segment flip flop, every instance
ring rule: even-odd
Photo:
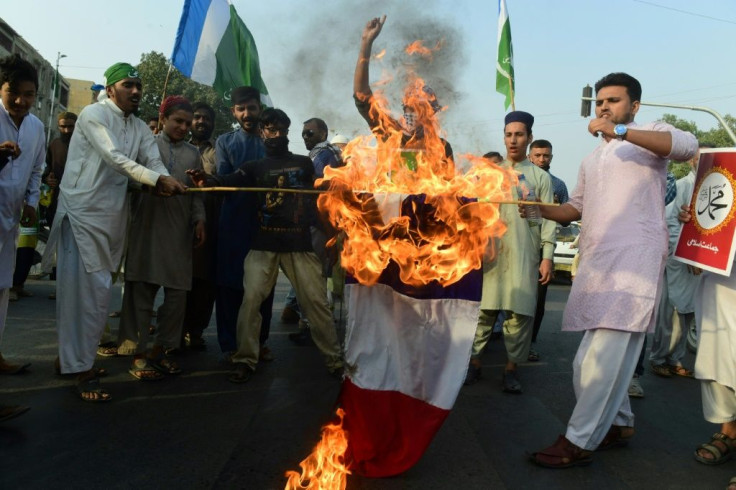
[[[164,379],[164,375],[153,367],[146,361],[140,362],[136,362],[139,360],[135,360],[133,364],[129,370],[129,373],[137,379],[143,381],[156,381]]]
[[[182,369],[178,366],[176,362],[165,358],[162,358],[154,360],[148,360],[151,367],[161,373],[168,375],[177,375],[182,373]]]
[[[97,349],[97,355],[104,357],[113,357],[118,356],[118,345],[113,342],[108,342],[99,345]]]
[[[108,391],[101,387],[99,379],[95,377],[78,382],[76,385],[76,392],[82,401],[92,403],[104,403],[113,400]],[[93,397],[85,397],[84,393],[90,393],[96,395]]]

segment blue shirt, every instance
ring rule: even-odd
[[[569,199],[568,191],[565,182],[548,172],[552,182],[554,201],[560,204],[566,203]]]
[[[217,285],[243,290],[243,262],[251,246],[252,239],[257,226],[257,204],[253,193],[233,192],[226,194],[221,205],[218,232],[216,267]],[[258,160],[264,157],[264,146],[260,137],[239,129],[220,136],[216,142],[216,165],[217,175],[230,175],[247,162]]]

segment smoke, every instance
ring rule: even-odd
[[[367,127],[356,111],[352,98],[353,78],[363,27],[372,18],[387,14],[387,20],[373,47],[374,55],[385,49],[385,58],[371,60],[370,69],[371,86],[375,89],[379,80],[392,78],[391,82],[380,86],[387,94],[392,109],[397,115],[401,110],[401,98],[408,74],[413,72],[424,80],[434,90],[441,105],[452,107],[464,96],[454,88],[466,63],[461,28],[450,19],[431,15],[434,5],[438,5],[439,1],[408,0],[403,2],[351,0],[335,0],[311,4],[302,11],[291,11],[269,29],[270,39],[264,41],[274,47],[281,45],[278,50],[261,48],[261,63],[264,68],[264,77],[275,105],[285,110],[296,123],[312,117],[319,117],[325,120],[330,129],[330,137],[337,131],[349,137],[367,133]],[[433,48],[440,42],[441,48],[428,57],[407,55],[404,50],[410,43],[420,39],[424,46]],[[297,46],[283,46],[283,39],[299,39]],[[297,152],[298,145],[292,145]]]

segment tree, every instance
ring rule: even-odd
[[[725,129],[720,125],[707,131],[699,130],[695,122],[679,118],[672,114],[664,114],[662,120],[681,130],[687,131],[695,135],[701,145],[707,145],[719,148],[733,147],[734,143],[729,136]],[[670,162],[668,169],[678,179],[686,175],[690,170],[689,162]],[[723,118],[731,129],[736,133],[736,118],[728,114]]]
[[[189,99],[192,103],[201,101],[209,104],[216,111],[214,136],[232,130],[233,121],[230,110],[221,97],[211,87],[197,83],[187,78],[172,66],[166,89],[166,95],[181,95]],[[140,62],[137,67],[141,78],[144,90],[140,106],[140,113],[143,118],[156,116],[162,100],[164,88],[169,67],[169,62],[164,54],[153,51],[141,56]]]

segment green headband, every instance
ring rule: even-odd
[[[127,63],[120,62],[113,65],[105,71],[104,75],[105,79],[104,85],[107,86],[113,85],[121,80],[128,78],[140,78],[139,74],[136,68]]]

